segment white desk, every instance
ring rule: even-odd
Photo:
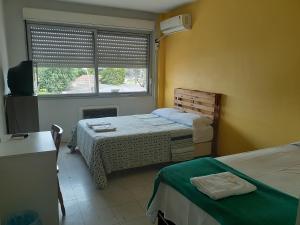
[[[0,144],[0,218],[4,219],[5,216],[12,213],[29,209],[38,212],[44,225],[58,225],[58,201],[56,165],[56,149],[50,132],[38,132],[36,133],[30,133],[26,139],[20,140],[14,140],[10,139],[10,136],[5,136]]]

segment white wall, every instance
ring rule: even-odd
[[[22,9],[26,7],[46,9],[92,14],[130,18],[136,18],[154,20],[156,19],[156,15],[154,14],[129,10],[115,9],[104,7],[90,6],[71,3],[66,3],[53,0],[4,0],[5,16],[7,28],[7,36],[9,64],[11,66],[18,64],[21,61],[27,59],[25,28],[24,22],[22,18]],[[75,98],[45,99],[40,99],[39,102],[40,126],[41,130],[48,130],[51,124],[54,123],[60,124],[64,129],[64,140],[68,139],[70,136],[72,127],[77,123],[80,108],[87,106],[118,105],[120,115],[125,115],[137,113],[146,113],[151,111],[156,106],[155,96],[144,96],[142,97],[125,97],[103,98]]]
[[[6,133],[5,119],[4,112],[4,104],[3,100],[4,90],[4,79],[6,76],[7,71],[8,67],[7,48],[6,44],[5,27],[3,9],[3,0],[0,0],[0,139],[2,135]]]

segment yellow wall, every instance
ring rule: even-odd
[[[157,106],[159,107],[163,107],[164,105],[164,97],[165,91],[164,93],[165,79],[165,43],[164,39],[161,39],[160,42],[158,49],[159,50],[157,55],[158,61],[157,80],[157,85],[158,83],[157,90]],[[164,16],[162,15],[159,17],[159,21],[164,19]],[[157,37],[155,38],[159,38],[160,34],[159,30],[157,33]],[[157,23],[157,27],[159,27],[159,23]]]
[[[164,78],[164,82],[161,88],[164,92],[158,101],[166,106],[171,106],[173,102],[173,89],[179,87],[210,91],[224,94],[220,124],[218,152],[222,155],[292,142],[300,139],[300,12],[300,0],[199,0],[199,1],[182,7],[162,16],[166,18],[183,13],[192,13],[193,27],[191,31],[174,34],[165,39],[159,54],[164,57],[160,61],[160,79]]]

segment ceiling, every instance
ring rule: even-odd
[[[60,0],[63,1],[68,2],[72,2],[84,4],[87,4],[103,6],[119,8],[129,9],[159,13],[166,12],[181,5],[195,1],[196,0]]]

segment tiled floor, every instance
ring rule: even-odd
[[[66,210],[66,215],[63,219],[60,214],[61,225],[147,225],[151,225],[145,215],[145,207],[150,197],[152,191],[153,181],[155,175],[160,168],[157,166],[115,173],[109,177],[109,183],[107,188],[103,190],[96,189],[91,176],[85,163],[80,154],[70,154],[69,150],[64,144],[61,148],[58,162],[60,167],[59,178],[62,193],[64,198]]]

